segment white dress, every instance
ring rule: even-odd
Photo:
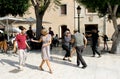
[[[50,45],[48,46],[43,47],[44,44],[48,43],[51,39],[51,35],[49,34],[45,36],[40,37],[42,38],[43,45],[42,43],[42,47],[41,51],[42,49],[42,54],[41,55],[43,60],[47,60],[50,59]]]

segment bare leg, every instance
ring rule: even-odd
[[[16,43],[17,42],[13,41],[13,52],[16,53],[17,52],[17,48]]]
[[[73,47],[70,54],[70,57],[72,57],[75,52],[75,48]]]
[[[104,46],[103,50],[105,50],[105,43],[104,41]]]
[[[44,70],[43,69],[42,67],[45,62],[45,60],[42,60],[42,61],[39,67],[40,67],[40,70]]]
[[[106,43],[107,50],[109,50],[107,42]]]
[[[7,41],[5,39],[3,42],[3,48],[5,53],[7,53]]]
[[[52,74],[51,66],[50,65],[50,61],[48,60],[46,60],[47,65],[51,74]]]

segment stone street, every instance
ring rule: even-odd
[[[96,54],[96,57],[91,57],[92,55],[92,51],[90,47],[91,46],[87,46],[87,47],[83,53],[83,56],[87,64],[88,65],[86,69],[82,69],[81,66],[79,67],[76,66],[76,54],[74,54],[74,55],[71,60],[72,60],[72,62],[66,61],[68,60],[64,61],[62,60],[65,53],[65,51],[60,47],[53,48],[53,50],[51,52],[51,65],[53,70],[53,74],[50,74],[46,65],[45,63],[44,67],[45,71],[40,71],[38,68],[38,67],[41,62],[41,54],[40,50],[33,50],[28,53],[27,61],[26,62],[26,66],[25,66],[23,71],[18,70],[18,56],[16,55],[12,55],[0,53],[0,79],[120,79],[120,55],[118,54],[111,54],[107,52],[102,52],[102,57],[100,58],[99,59]],[[102,45],[100,49],[101,51],[102,47]]]

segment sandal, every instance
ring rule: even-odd
[[[38,68],[42,71],[43,71],[45,70],[41,67]]]
[[[53,73],[51,69],[49,72],[51,75]]]

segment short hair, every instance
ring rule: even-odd
[[[53,28],[49,27],[49,30]]]
[[[79,31],[77,30],[76,28],[74,31],[75,33]]]
[[[31,27],[30,25],[29,29],[33,28]]]
[[[26,28],[22,26],[18,26],[20,30],[22,30],[26,29]]]
[[[41,31],[41,33],[47,33],[47,29],[43,28]]]
[[[68,34],[66,33],[70,33],[70,31],[66,30],[65,33],[66,36]]]

